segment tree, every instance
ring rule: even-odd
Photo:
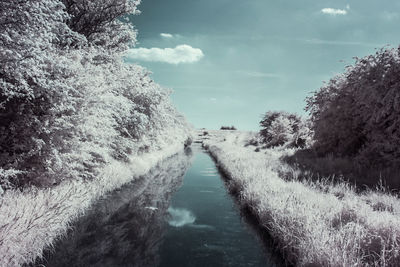
[[[70,104],[77,101],[81,93],[67,82],[74,74],[64,56],[66,52],[60,49],[60,39],[65,43],[79,43],[83,41],[79,35],[70,30],[64,22],[67,18],[67,14],[63,10],[63,6],[60,2],[51,0],[39,1],[23,0],[19,1],[0,1],[0,40],[1,48],[0,87],[0,149],[1,153],[0,166],[17,167],[26,166],[22,169],[31,169],[34,173],[43,171],[46,164],[37,164],[46,162],[45,158],[51,153],[53,147],[63,143],[62,139],[67,137],[61,128],[66,128],[58,118],[62,114],[69,116],[73,108]]]
[[[136,32],[132,24],[128,23],[124,23],[120,20],[124,18],[129,20],[129,15],[140,14],[136,7],[140,4],[140,0],[62,0],[65,6],[65,10],[68,15],[67,25],[74,31],[84,36],[90,44],[117,51],[123,51],[136,42]]]
[[[269,147],[281,146],[292,147],[305,147],[310,135],[309,130],[305,123],[299,116],[285,112],[273,112],[271,111],[266,113],[260,123],[261,128],[260,134],[264,143]]]
[[[400,60],[399,49],[383,48],[372,55],[356,60],[355,64],[347,67],[345,72],[333,78],[323,87],[307,100],[307,109],[310,113],[313,126],[315,143],[314,148],[322,155],[330,153],[340,156],[348,156],[353,157],[361,163],[367,164],[388,165],[400,162],[400,118]]]
[[[136,30],[129,24],[123,23],[121,19],[131,14],[137,14],[138,1],[122,0],[95,1],[85,0],[62,1],[58,0],[16,0],[10,1],[0,0],[0,64],[0,186],[11,183],[17,186],[32,184],[47,186],[68,179],[90,179],[96,176],[99,168],[114,158],[121,160],[130,160],[128,156],[162,148],[170,143],[187,137],[189,128],[184,118],[174,109],[169,99],[169,92],[152,81],[148,72],[140,66],[125,64],[121,57],[126,49],[136,41]]]

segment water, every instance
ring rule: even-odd
[[[165,161],[147,175],[138,179],[98,201],[86,215],[79,219],[65,237],[55,244],[53,249],[46,251],[44,259],[37,261],[35,265],[56,266],[142,266],[181,267],[199,266],[203,267],[222,266],[278,266],[279,260],[262,243],[257,234],[240,216],[240,211],[227,191],[214,163],[209,156],[196,146],[193,153],[180,154]]]

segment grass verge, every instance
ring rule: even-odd
[[[332,183],[328,180],[295,179],[296,175],[291,179],[285,180],[279,177],[279,173],[286,172],[297,172],[279,160],[283,156],[292,154],[293,151],[273,149],[260,150],[256,152],[252,146],[244,147],[251,135],[250,133],[213,134],[203,143],[217,160],[219,166],[237,184],[240,202],[248,207],[257,215],[262,226],[269,232],[276,242],[288,263],[300,266],[400,266],[400,201],[397,197],[387,192],[370,190],[358,193],[347,183]]]

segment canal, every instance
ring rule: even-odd
[[[196,143],[192,149],[169,158],[152,169],[150,173],[107,195],[95,203],[91,209],[74,223],[66,235],[56,242],[52,248],[46,250],[43,259],[38,260],[33,266],[137,266],[184,267],[197,266],[201,267],[224,266],[281,266],[279,258],[275,256],[272,249],[265,246],[254,227],[245,220],[231,195],[227,192],[224,182],[211,157]]]

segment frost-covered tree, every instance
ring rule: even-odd
[[[10,1],[0,0],[0,153],[0,185],[12,183],[16,186],[30,184],[49,185],[68,178],[93,178],[101,166],[113,158],[129,161],[129,156],[151,150],[159,149],[170,143],[174,139],[179,140],[188,135],[188,127],[183,117],[176,112],[169,99],[169,93],[151,80],[147,71],[140,66],[125,64],[121,56],[126,48],[135,43],[136,32],[132,25],[121,22],[124,16],[137,13],[138,1],[123,0],[95,1],[84,0],[76,1],[44,0],[16,0]]]
[[[310,134],[307,126],[305,122],[297,115],[285,112],[273,112],[271,111],[266,113],[260,123],[261,129],[260,134],[264,143],[269,147],[281,146],[292,147],[305,147],[308,142]]]
[[[356,60],[354,65],[347,67],[346,72],[333,78],[323,87],[308,99],[307,109],[310,113],[313,124],[315,142],[314,147],[321,154],[333,153],[339,156],[353,156],[361,163],[386,165],[400,162],[400,49],[384,48],[369,56]]]
[[[51,153],[53,147],[58,147],[62,150],[62,144],[68,130],[68,126],[64,124],[64,120],[60,119],[61,115],[68,117],[74,109],[70,102],[79,101],[81,92],[67,82],[75,74],[64,57],[65,51],[60,49],[61,42],[78,44],[83,41],[79,35],[70,30],[64,22],[67,18],[67,14],[63,10],[63,6],[60,2],[51,0],[45,1],[36,1],[22,0],[20,1],[0,1],[0,43],[1,47],[0,68],[0,152],[0,166],[14,167],[19,168],[23,165],[25,169],[30,169],[36,173],[43,172],[46,164],[45,158]]]
[[[123,23],[121,19],[129,20],[128,16],[138,14],[137,6],[140,4],[140,0],[62,0],[65,6],[65,10],[69,15],[67,22],[67,24],[73,31],[85,36],[89,43],[100,46],[104,48],[111,49],[118,51],[123,51],[136,41],[136,32],[131,23]]]

